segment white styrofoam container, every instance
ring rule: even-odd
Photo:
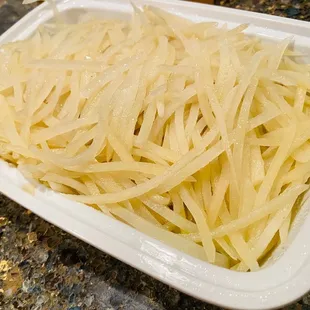
[[[307,212],[310,202],[305,201],[290,235],[290,245],[285,249],[278,249],[268,265],[258,272],[248,273],[240,273],[220,268],[193,258],[143,234],[86,206],[68,200],[41,186],[33,197],[21,188],[26,181],[17,169],[9,167],[6,163],[0,161],[0,191],[4,194],[38,215],[79,238],[130,265],[179,290],[202,300],[228,308],[243,309],[268,309],[280,307],[294,301],[310,290],[310,217]],[[258,35],[270,40],[279,40],[292,35],[297,48],[310,54],[310,23],[271,16],[218,7],[173,0],[145,0],[137,3],[156,6],[197,21],[213,20],[233,26],[242,23],[250,23],[248,33]],[[129,1],[117,0],[56,0],[59,10],[66,13],[66,18],[72,20],[85,11],[92,11],[103,16],[127,18],[132,10]],[[37,26],[52,18],[52,12],[47,4],[42,4],[26,16],[0,37],[0,44],[25,38],[35,30]]]

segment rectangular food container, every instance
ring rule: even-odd
[[[183,292],[205,301],[227,308],[244,309],[270,309],[280,307],[294,301],[310,290],[310,217],[307,212],[310,206],[310,201],[306,196],[301,210],[290,233],[289,244],[277,249],[271,259],[261,271],[250,273],[240,273],[223,269],[201,261],[180,252],[90,208],[67,199],[43,187],[37,188],[34,196],[22,189],[27,182],[19,172],[4,162],[0,162],[0,191],[23,206],[50,222],[103,251],[169,285]],[[310,55],[310,23],[260,14],[174,0],[134,1],[136,5],[153,5],[198,22],[211,20],[226,24],[231,27],[243,23],[250,24],[247,33],[258,35],[268,40],[280,40],[293,35],[296,48]],[[129,1],[115,0],[56,0],[58,9],[65,14],[66,18],[73,22],[80,13],[92,11],[103,16],[126,18],[133,11]],[[52,18],[52,11],[46,3],[36,8],[0,37],[0,44],[26,38],[41,24]]]

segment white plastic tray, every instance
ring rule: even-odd
[[[279,249],[272,263],[260,271],[253,273],[239,273],[223,269],[195,259],[178,251],[92,209],[83,205],[68,200],[60,195],[42,187],[32,196],[23,190],[22,186],[26,181],[15,168],[10,168],[5,162],[0,162],[0,191],[4,194],[43,218],[92,245],[165,283],[199,299],[228,308],[243,309],[269,309],[279,307],[294,301],[310,290],[310,219],[306,211],[310,205],[310,201],[305,203],[298,220],[301,224],[296,226],[290,236],[292,243],[282,256],[283,249]],[[293,35],[295,43],[299,50],[306,50],[310,55],[310,23],[217,7],[172,0],[147,0],[136,3],[157,6],[197,21],[208,20],[214,20],[220,23],[227,22],[230,27],[242,23],[251,23],[248,32],[262,36],[267,39],[278,40]],[[129,1],[117,0],[56,0],[59,10],[66,13],[67,17],[71,19],[84,10],[99,12],[104,16],[118,16],[124,18],[132,11]],[[0,37],[0,43],[26,38],[38,25],[47,21],[52,17],[52,12],[47,4],[43,4],[30,13]]]

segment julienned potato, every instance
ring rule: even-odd
[[[310,66],[298,63],[299,54],[289,49],[290,38],[278,43],[264,43],[243,33],[246,24],[232,29],[212,23],[195,23],[148,6],[142,12],[137,7],[130,23],[119,20],[99,20],[85,14],[77,25],[65,24],[54,5],[57,23],[41,26],[29,39],[4,45],[0,49],[1,157],[17,166],[27,178],[37,180],[72,199],[85,203],[195,257],[228,268],[240,271],[257,270],[276,246],[285,241],[298,206],[299,197],[308,189],[307,181],[310,174],[310,109]]]

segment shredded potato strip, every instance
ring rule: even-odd
[[[283,207],[283,203],[285,203],[291,196],[294,201],[301,194],[308,189],[308,185],[296,185],[290,189],[286,190],[280,195],[264,205],[256,209],[247,215],[236,220],[231,221],[229,224],[219,227],[211,234],[215,237],[221,237],[232,232],[237,231],[250,225],[256,222],[272,213],[276,212],[278,210]]]
[[[208,261],[212,263],[215,262],[215,248],[211,235],[210,230],[206,221],[206,216],[204,213],[204,211],[200,208],[191,195],[188,189],[183,187],[180,191],[180,195],[183,201],[193,216],[196,222],[201,235],[202,241],[206,254]]]

